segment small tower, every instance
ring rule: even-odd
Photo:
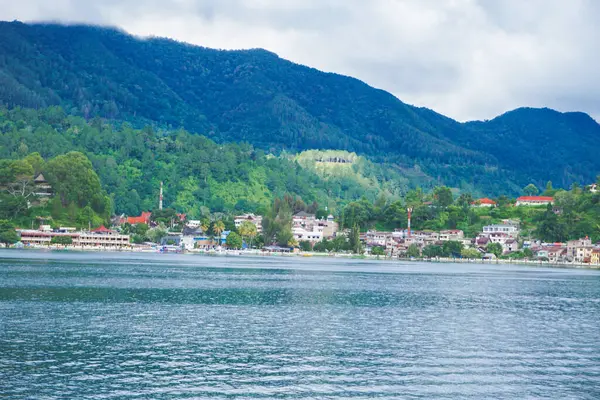
[[[408,207],[410,208],[407,208],[408,218],[407,228],[408,237],[411,237],[411,220],[413,208],[412,207]]]
[[[162,210],[163,208],[163,183],[161,180],[160,185],[159,203],[159,210]]]

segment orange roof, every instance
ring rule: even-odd
[[[103,225],[102,224],[99,228],[92,230],[92,232],[99,233],[107,233],[114,232],[109,229],[108,229]]]
[[[488,198],[481,198],[472,203],[473,204],[486,204],[495,205],[496,203],[496,202]]]
[[[152,212],[142,212],[140,216],[136,217],[127,217],[127,222],[130,224],[146,224],[150,221],[151,213]]]
[[[551,202],[553,201],[553,197],[545,196],[522,196],[518,198],[517,197],[517,201],[544,201]]]

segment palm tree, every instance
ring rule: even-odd
[[[220,220],[214,223],[212,228],[213,232],[217,238],[217,239],[220,245],[221,235],[222,233],[225,229],[224,223]]]
[[[249,221],[243,221],[238,230],[239,234],[244,238],[244,237],[250,240],[250,249],[252,246],[252,242],[253,238],[257,235],[257,230],[256,225]]]
[[[200,227],[203,233],[207,234],[210,227],[210,223],[208,219],[203,219],[200,224]]]

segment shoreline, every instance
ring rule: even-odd
[[[252,257],[288,257],[311,258],[332,258],[356,260],[392,261],[434,263],[442,264],[446,263],[465,264],[502,265],[517,265],[535,267],[574,269],[600,269],[600,265],[577,263],[560,262],[554,263],[547,261],[525,260],[505,260],[499,259],[493,260],[454,258],[437,258],[433,259],[421,258],[392,258],[384,256],[364,255],[341,253],[318,253],[312,252],[286,253],[268,252],[257,250],[234,250],[206,251],[202,250],[194,251],[161,251],[157,249],[140,249],[130,248],[126,249],[108,248],[53,247],[27,247],[23,248],[1,248],[5,250],[13,250],[37,252],[62,252],[85,253],[101,253],[105,252],[114,253],[141,254],[173,254],[197,256],[226,257],[230,256],[235,257],[239,256]]]

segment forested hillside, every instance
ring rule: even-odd
[[[0,22],[0,102],[8,107],[21,106],[39,108],[59,104],[69,113],[89,120],[96,117],[129,122],[137,129],[147,124],[174,129],[182,128],[219,142],[247,142],[270,153],[316,149],[346,150],[404,170],[422,170],[424,180],[412,184],[443,183],[463,190],[486,194],[515,193],[528,182],[542,183],[548,180],[565,187],[576,181],[582,183],[593,181],[600,170],[600,158],[594,157],[600,126],[585,114],[563,114],[548,110],[519,109],[490,121],[462,124],[427,109],[407,105],[385,91],[375,89],[353,78],[322,72],[284,60],[264,50],[222,51],[193,46],[166,39],[142,40],[112,29],[85,26],[33,25]]]
[[[165,204],[196,219],[204,212],[259,212],[269,206],[275,197],[287,194],[300,197],[308,204],[315,202],[334,211],[337,205],[364,197],[373,201],[384,191],[391,199],[408,190],[408,182],[402,184],[393,173],[373,165],[368,169],[361,168],[361,180],[352,175],[323,178],[310,169],[301,167],[291,156],[274,157],[248,144],[218,144],[204,136],[191,134],[183,130],[156,130],[149,126],[142,129],[134,129],[127,123],[115,127],[97,118],[88,123],[84,118],[67,115],[59,106],[41,110],[25,109],[0,109],[0,162],[25,158],[32,153],[38,153],[46,161],[69,152],[76,151],[85,154],[98,175],[104,191],[112,200],[113,212],[137,216],[141,211],[152,210],[157,206],[160,181],[165,183]],[[48,172],[39,166],[35,172]],[[12,208],[8,201],[0,205]],[[83,207],[86,201],[75,201]],[[105,206],[95,208],[104,212]]]

